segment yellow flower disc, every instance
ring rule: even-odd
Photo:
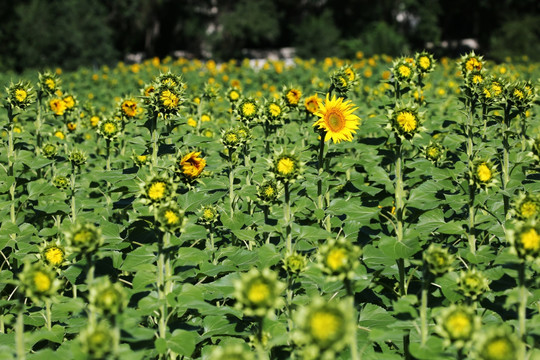
[[[274,117],[276,117],[280,115],[281,113],[281,108],[279,105],[272,103],[271,105],[270,103],[268,110],[269,108],[269,113]]]
[[[173,225],[178,224],[179,220],[180,222],[180,216],[179,218],[178,214],[171,210],[167,210],[166,212],[165,210],[164,216],[166,220],[169,225]]]
[[[534,228],[532,228],[520,234],[520,238],[523,249],[534,252],[540,250],[540,236]]]
[[[167,189],[167,185],[162,181],[159,181],[152,183],[147,192],[148,197],[152,200],[155,201],[161,200],[165,195],[166,189]]]
[[[431,62],[428,56],[421,56],[418,62],[420,67],[425,70],[429,68],[431,66]]]
[[[530,218],[536,215],[538,210],[537,207],[536,203],[532,201],[527,201],[522,204],[520,209],[520,213],[523,218]]]
[[[177,107],[179,100],[178,96],[169,90],[167,90],[169,89],[162,91],[160,95],[160,99],[163,105],[164,106],[169,109],[173,109]]]
[[[400,65],[398,69],[399,75],[404,78],[409,78],[411,75],[411,68],[405,65]]]
[[[46,292],[51,289],[52,283],[51,278],[45,273],[39,270],[35,272],[33,276],[33,280],[35,287],[38,291],[42,293]]]
[[[456,311],[448,316],[445,321],[444,326],[447,331],[450,335],[452,339],[466,339],[472,335],[473,324],[469,316],[462,312]]]
[[[254,104],[250,102],[246,102],[242,107],[242,112],[243,116],[250,117],[254,115],[256,111],[256,108]]]
[[[182,167],[182,171],[185,176],[189,178],[193,179],[199,176],[202,172],[206,165],[206,160],[200,157],[201,152],[191,152],[182,158],[180,162],[180,166]]]
[[[287,92],[286,97],[287,101],[289,105],[296,105],[298,104],[302,94],[300,90],[296,89],[292,89]]]
[[[400,128],[403,132],[408,133],[414,132],[417,128],[418,126],[418,122],[416,117],[412,112],[406,111],[402,111],[404,112],[400,112],[396,119],[397,122]]]
[[[485,353],[483,358],[488,359],[502,359],[500,360],[507,359],[514,359],[516,350],[512,343],[505,338],[497,338],[487,343],[484,349]]]
[[[342,248],[337,248],[330,250],[330,251],[327,257],[326,262],[329,268],[333,271],[339,271],[339,269],[346,265],[348,258],[346,249]]]
[[[310,317],[309,321],[309,325],[311,336],[317,341],[324,342],[332,341],[338,335],[340,326],[342,326],[340,319],[333,313],[322,310],[317,312],[316,312]]]
[[[285,157],[285,158],[280,159],[277,165],[277,171],[282,175],[288,175],[292,173],[294,171],[295,167],[295,162],[290,158]]]
[[[26,91],[23,89],[16,89],[15,92],[15,97],[18,102],[24,102],[26,99],[28,95]]]
[[[492,172],[490,168],[488,167],[486,163],[481,163],[477,168],[477,174],[478,178],[481,182],[486,183],[490,181],[492,177]]]
[[[250,302],[254,304],[259,304],[265,301],[270,295],[270,290],[267,284],[261,281],[257,281],[250,286],[248,290],[247,297]]]
[[[57,266],[61,264],[64,260],[64,253],[61,248],[54,246],[56,247],[51,247],[46,249],[44,253],[44,256],[46,260],[49,264],[53,266]]]
[[[124,115],[128,117],[135,117],[137,114],[137,105],[134,101],[130,100],[126,100],[121,104],[121,108]]]

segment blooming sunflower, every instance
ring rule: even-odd
[[[54,268],[60,267],[66,263],[66,253],[64,247],[57,242],[56,243],[44,244],[40,252],[39,256],[45,263]]]
[[[122,101],[120,105],[121,113],[124,118],[132,118],[136,117],[139,112],[139,109],[137,104],[134,100],[130,99],[129,99]]]
[[[258,114],[259,109],[256,100],[250,98],[246,98],[241,100],[236,109],[238,114],[239,118],[246,123],[248,123],[256,119]]]
[[[291,87],[287,87],[289,88],[285,88],[283,94],[283,98],[286,104],[290,107],[295,107],[299,104],[302,94],[301,90],[297,88]]]
[[[304,106],[307,113],[312,115],[316,113],[319,109],[319,105],[320,99],[317,94],[316,94],[306,98],[304,102]]]
[[[292,154],[282,153],[273,159],[271,171],[272,171],[277,179],[283,182],[292,182],[299,177],[302,170],[301,165],[297,157]]]
[[[424,52],[417,53],[415,56],[415,61],[416,67],[419,72],[419,73],[423,75],[433,71],[435,67],[435,62],[432,54],[426,53],[428,52],[422,51]]]
[[[325,100],[318,102],[319,109],[314,113],[320,118],[313,125],[325,131],[325,135],[324,142],[332,139],[334,143],[339,143],[343,140],[348,141],[352,141],[353,135],[359,127],[360,118],[352,113],[357,109],[350,100],[345,100],[342,98],[336,98],[334,94],[330,100],[328,93]]]
[[[67,106],[64,100],[60,98],[54,98],[49,101],[49,107],[54,114],[54,115],[59,116],[60,116],[64,115],[67,109]]]
[[[487,160],[476,160],[473,164],[472,172],[471,177],[471,182],[480,188],[488,188],[494,185],[497,181],[495,177],[497,173],[496,167],[491,161]]]
[[[186,155],[182,157],[178,164],[181,169],[182,174],[189,180],[193,180],[200,176],[206,165],[206,160],[200,157],[201,152],[191,152]]]

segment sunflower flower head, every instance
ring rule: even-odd
[[[306,270],[308,262],[307,258],[303,255],[296,252],[286,255],[283,260],[283,267],[289,274],[297,276],[301,273]]]
[[[296,156],[292,153],[281,152],[274,157],[271,163],[271,170],[277,180],[284,182],[293,182],[300,177],[303,170],[302,164]]]
[[[237,301],[236,307],[242,309],[246,315],[251,316],[263,317],[272,312],[277,308],[281,308],[284,304],[281,294],[285,288],[285,284],[279,281],[276,273],[267,268],[260,270],[253,267],[249,272],[242,274],[240,278],[234,283],[235,290],[234,294]]]
[[[461,348],[471,341],[480,327],[480,322],[479,318],[471,307],[452,304],[452,305],[442,310],[436,319],[437,323],[436,330],[445,340],[446,344],[454,344],[456,347]]]
[[[202,98],[207,100],[208,101],[213,100],[219,97],[220,95],[220,88],[219,84],[215,82],[214,83],[206,82],[203,88]]]
[[[416,71],[414,61],[409,61],[409,58],[404,57],[400,57],[394,61],[391,71],[394,81],[404,85],[409,84],[413,82],[416,76]]]
[[[232,87],[230,88],[229,88],[227,92],[227,96],[228,100],[232,103],[234,103],[238,102],[241,97],[241,93],[240,92],[237,88]]]
[[[140,193],[142,202],[149,205],[152,209],[156,206],[160,204],[166,203],[171,200],[174,195],[176,190],[173,182],[168,176],[164,175],[155,175],[152,176],[144,182],[141,183],[141,193]]]
[[[7,94],[7,103],[9,107],[13,110],[14,109],[24,110],[34,102],[36,96],[35,92],[28,82],[20,81],[14,84],[12,82],[9,87],[6,88]]]
[[[151,89],[149,86],[145,92],[146,98],[146,104],[149,106],[150,114],[158,115],[166,118],[178,115],[182,105],[185,101],[184,94],[186,86],[185,85],[180,77],[169,72],[165,74],[160,74],[154,81]]]
[[[111,325],[103,321],[96,324],[90,324],[87,328],[82,330],[79,336],[79,340],[82,352],[86,355],[88,359],[101,359],[112,358],[113,353],[116,334],[112,329]]]
[[[264,118],[267,123],[271,125],[277,125],[281,124],[286,114],[285,107],[281,101],[277,100],[273,100],[269,101],[267,100],[264,105]]]
[[[490,187],[494,186],[497,182],[496,176],[498,172],[496,166],[492,162],[488,160],[479,159],[473,162],[472,174],[470,174],[471,184],[475,184],[479,188],[487,189]]]
[[[336,91],[339,97],[345,97],[348,92],[354,89],[354,88],[358,83],[358,77],[356,73],[352,67],[348,66],[343,66],[331,74],[330,79],[331,84],[331,88]]]
[[[59,268],[67,263],[67,259],[65,247],[61,245],[57,240],[56,242],[44,243],[40,250],[39,257],[44,263],[53,268]]]
[[[435,61],[432,54],[429,53],[425,51],[423,51],[415,54],[415,60],[416,68],[418,72],[421,76],[425,76],[427,74],[431,72],[435,69]]]
[[[389,116],[391,125],[397,136],[403,139],[411,139],[423,129],[421,125],[422,121],[422,114],[418,111],[418,107],[415,105],[410,105],[400,104],[390,111]]]
[[[507,102],[514,106],[518,111],[522,113],[531,107],[534,102],[536,97],[535,90],[534,86],[529,82],[521,81],[517,81],[512,83],[507,84],[504,90],[503,95]]]
[[[352,141],[353,135],[359,127],[360,118],[353,113],[357,109],[353,103],[349,100],[345,100],[341,97],[337,98],[333,95],[331,100],[328,93],[325,100],[326,101],[320,101],[318,111],[314,114],[320,118],[312,126],[318,126],[318,129],[325,132],[324,142],[332,139],[334,143],[339,143],[343,140],[348,141]]]
[[[355,245],[344,237],[340,237],[330,239],[322,246],[321,246],[317,255],[318,266],[328,275],[332,278],[337,279],[351,278],[354,274],[355,269],[360,265],[360,260],[362,253],[361,248]]]
[[[103,239],[100,229],[91,223],[77,223],[70,230],[65,233],[66,240],[71,253],[80,254],[88,254],[96,252],[103,243]]]
[[[97,127],[97,133],[104,138],[110,141],[116,138],[121,134],[122,128],[122,123],[118,119],[114,118],[108,119],[102,119]]]
[[[319,103],[321,100],[318,96],[318,94],[315,94],[304,99],[304,107],[307,114],[312,115],[316,114],[318,112],[319,108]]]
[[[283,93],[282,98],[286,105],[291,108],[295,108],[299,105],[302,95],[302,91],[298,88],[292,86],[288,86],[283,88],[282,95]]]
[[[238,104],[235,110],[237,116],[244,124],[248,125],[257,120],[259,116],[259,106],[256,100],[252,98],[243,98]]]
[[[127,304],[127,298],[126,293],[120,282],[112,283],[106,275],[98,278],[96,282],[91,285],[89,293],[89,302],[92,309],[97,312],[106,316],[113,316],[121,312]]]
[[[55,116],[62,116],[66,113],[67,109],[67,105],[63,99],[58,97],[55,97],[50,100],[49,101],[49,107]]]
[[[504,325],[502,326],[493,326],[488,328],[484,328],[478,336],[475,348],[475,358],[483,360],[510,360],[523,358],[522,347],[518,338],[508,326]]]
[[[132,157],[132,159],[135,165],[140,168],[141,167],[142,167],[149,163],[149,156],[145,154],[137,155],[138,154],[133,154]]]
[[[515,223],[513,228],[509,232],[509,240],[520,258],[524,259],[537,260],[540,256],[540,224],[536,218],[526,221],[519,221]]]
[[[162,231],[167,232],[174,233],[182,230],[187,220],[184,215],[184,211],[178,208],[178,206],[174,203],[169,203],[167,204],[161,204],[157,207],[157,211],[155,213],[155,219],[159,226]]]
[[[20,275],[20,281],[21,287],[24,292],[25,296],[30,298],[35,302],[39,303],[49,299],[55,295],[60,285],[60,283],[51,267],[45,265],[45,264],[39,262],[33,264],[25,263],[23,270]]]
[[[297,328],[293,335],[293,339],[296,344],[300,346],[304,359],[334,359],[339,352],[352,341],[351,336],[352,330],[355,325],[351,317],[351,313],[344,301],[339,302],[335,300],[329,301],[322,298],[315,297],[308,306],[301,307],[294,315],[294,318]]]
[[[455,257],[449,253],[447,248],[443,248],[442,246],[438,244],[432,243],[428,248],[423,254],[425,263],[427,264],[429,271],[433,274],[437,276],[443,275],[448,272],[452,270],[452,264]]]
[[[54,144],[50,143],[46,143],[48,144],[43,145],[41,149],[43,156],[49,159],[54,159],[56,156],[58,152],[58,147]]]
[[[178,172],[182,174],[185,179],[189,181],[193,181],[199,178],[204,169],[206,165],[206,160],[201,157],[201,151],[197,152],[191,152],[182,157],[178,162]]]
[[[529,220],[538,219],[540,214],[540,194],[525,193],[521,192],[516,197],[512,204],[511,213],[512,216],[520,220],[526,221]]]
[[[60,78],[54,73],[48,71],[46,72],[38,74],[38,86],[40,93],[47,97],[52,95],[60,88],[61,82]]]
[[[228,129],[230,130],[225,130],[222,132],[221,141],[224,146],[228,149],[229,153],[234,152],[238,147],[242,145],[242,142],[240,137],[238,133],[235,129]]]
[[[120,110],[121,118],[124,120],[129,120],[135,118],[141,111],[140,107],[139,107],[137,102],[134,99],[130,98],[129,99],[125,99],[120,102]]]
[[[425,149],[425,157],[433,163],[435,164],[439,164],[444,161],[446,150],[442,144],[438,142],[431,142]]]
[[[210,226],[216,223],[219,219],[219,215],[218,208],[214,205],[205,205],[200,208],[199,213],[198,222],[206,226]]]
[[[461,272],[458,279],[458,287],[460,291],[464,296],[475,300],[484,293],[489,290],[489,281],[482,272],[473,268]]]
[[[70,184],[70,180],[66,177],[61,175],[58,175],[54,177],[52,181],[53,185],[59,189],[63,189],[64,190],[69,188]]]
[[[275,180],[271,179],[270,180],[266,180],[261,183],[257,186],[257,197],[262,205],[269,205],[274,203],[278,200],[281,190],[278,184]]]
[[[68,159],[71,163],[72,165],[76,167],[80,167],[86,163],[87,159],[87,155],[81,150],[77,149],[73,149],[69,154]]]
[[[478,56],[473,51],[469,53],[462,56],[458,62],[458,66],[460,67],[462,75],[466,77],[469,72],[480,71],[484,69],[484,63],[483,56]]]

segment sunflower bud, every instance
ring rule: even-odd
[[[430,272],[437,276],[443,275],[452,269],[452,264],[455,257],[448,253],[448,249],[441,246],[437,244],[431,244],[428,248],[426,252],[424,252],[424,260],[426,263]]]
[[[92,308],[99,313],[107,316],[111,315],[115,315],[122,311],[127,304],[127,299],[125,291],[121,284],[117,282],[113,284],[108,277],[100,277],[96,283],[91,285],[89,298]]]
[[[306,257],[300,254],[294,252],[291,254],[286,256],[283,260],[283,268],[290,274],[294,275],[298,275],[306,269],[307,265],[307,261]]]
[[[100,229],[89,223],[82,223],[74,226],[71,230],[66,233],[66,238],[67,242],[73,253],[78,253],[87,254],[95,252],[103,244],[103,240]]]
[[[485,293],[489,288],[489,281],[483,274],[483,273],[475,269],[469,269],[469,270],[461,272],[458,279],[458,287],[461,293],[465,296],[474,300],[475,300],[481,295]]]
[[[491,327],[484,331],[479,336],[475,351],[476,354],[475,358],[485,360],[510,360],[519,359],[523,356],[520,342],[516,335],[512,332],[510,328],[506,326],[499,326],[495,327]]]
[[[104,322],[101,322],[96,325],[91,324],[88,328],[82,330],[80,334],[79,339],[81,346],[81,350],[86,354],[89,359],[103,359],[110,358],[114,349],[115,338],[116,336],[110,325]]]
[[[57,147],[56,145],[49,143],[43,146],[41,150],[42,150],[43,157],[44,156],[49,159],[52,159],[56,157],[58,148]]]
[[[241,275],[241,279],[235,282],[235,296],[237,300],[237,307],[243,309],[244,313],[249,316],[253,316],[264,317],[275,309],[283,306],[283,300],[280,295],[285,288],[284,284],[278,281],[276,273],[268,269],[260,270],[254,268],[248,272]]]
[[[283,93],[282,97],[285,103],[288,107],[293,108],[297,107],[300,102],[300,101],[302,94],[301,90],[297,88],[293,87],[286,87],[283,89]]]
[[[25,296],[31,298],[33,301],[38,302],[44,301],[51,298],[56,292],[60,284],[51,268],[39,263],[32,264],[26,263],[20,276],[21,286],[25,293]]]
[[[70,153],[68,157],[69,160],[73,166],[79,167],[85,164],[87,160],[87,156],[86,155],[83,151],[77,149],[73,149]]]
[[[217,208],[213,205],[203,205],[199,211],[199,215],[198,222],[206,226],[209,226],[213,224],[219,220],[219,213]]]
[[[450,307],[444,309],[437,318],[437,325],[436,329],[439,334],[446,339],[447,343],[451,343],[460,348],[470,341],[478,330],[480,326],[479,319],[472,308],[464,306],[451,305]]]
[[[158,208],[155,214],[155,219],[159,225],[161,230],[165,232],[169,232],[173,233],[179,230],[184,226],[185,222],[184,212],[172,203],[171,204],[161,205]]]
[[[34,91],[28,82],[19,81],[15,84],[11,83],[7,89],[6,87],[7,95],[7,103],[11,109],[17,109],[24,110],[35,101],[35,93]]]

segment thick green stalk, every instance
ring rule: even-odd
[[[159,337],[165,340],[167,331],[167,318],[168,314],[167,301],[165,291],[164,269],[165,267],[165,255],[163,247],[163,244],[159,244],[158,252],[157,269],[157,284],[159,299],[161,303],[161,312],[158,324]]]
[[[42,114],[42,93],[40,92],[37,97],[36,105],[37,109],[35,124],[36,141],[35,152],[36,155],[39,155],[41,151],[41,136]]]
[[[45,312],[46,326],[49,331],[52,329],[51,310],[51,300],[49,299],[48,298],[45,302]]]
[[[8,112],[9,129],[8,130],[8,148],[7,152],[8,164],[8,176],[14,177],[15,153],[14,149],[13,128],[14,115],[13,115],[11,107],[8,106],[7,110]],[[13,224],[16,224],[15,201],[16,179],[14,178],[9,190],[11,202],[10,205],[10,219]]]
[[[421,344],[423,347],[426,343],[428,336],[428,323],[427,316],[428,302],[429,272],[427,269],[427,265],[424,263],[423,277],[422,281],[421,302],[420,314],[421,324]]]
[[[76,204],[75,193],[76,177],[77,167],[74,165],[72,165],[71,179],[70,183],[71,189],[71,200],[70,198],[71,206],[71,219],[72,223],[75,223],[76,219]]]
[[[510,126],[509,121],[510,106],[506,105],[504,109],[504,118],[502,124],[502,143],[503,147],[502,162],[502,190],[506,192],[510,178],[510,174],[509,153],[510,148],[508,131]],[[505,217],[507,220],[510,218],[509,211],[510,203],[508,195],[503,194],[503,201]]]
[[[468,105],[469,109],[467,116],[466,132],[467,138],[466,148],[468,165],[469,173],[473,173],[474,169],[473,165],[474,159],[474,144],[473,140],[474,136],[473,129],[474,122],[475,104],[473,100],[469,99]],[[475,213],[474,202],[476,189],[473,185],[469,185],[469,192],[468,215],[469,222],[468,231],[468,237],[469,249],[473,255],[476,251],[475,224]]]
[[[351,360],[359,360],[358,351],[357,336],[357,332],[358,324],[357,326],[358,316],[356,310],[353,286],[352,282],[349,278],[345,278],[344,283],[348,295],[347,300],[349,304],[349,310],[353,316],[352,317],[354,323],[352,329],[350,349],[351,355]]]
[[[525,282],[525,262],[523,261],[519,264],[518,273],[519,299],[518,318],[518,322],[519,326],[518,327],[520,340],[521,338],[523,341],[526,333],[526,310],[528,294]]]
[[[152,167],[157,166],[158,156],[159,145],[158,144],[159,138],[159,134],[157,126],[157,115],[153,118],[152,125],[152,132],[151,137],[152,135]]]
[[[285,196],[284,207],[284,219],[285,231],[286,249],[288,254],[292,254],[292,245],[291,222],[291,214],[290,197],[290,193],[289,182],[285,182],[284,187]]]
[[[16,342],[17,360],[25,360],[26,356],[24,341],[24,320],[23,316],[24,306],[21,302],[19,305],[19,309],[16,324]]]
[[[106,139],[106,171],[110,171],[111,169],[111,158],[110,149],[111,141],[110,139]]]

